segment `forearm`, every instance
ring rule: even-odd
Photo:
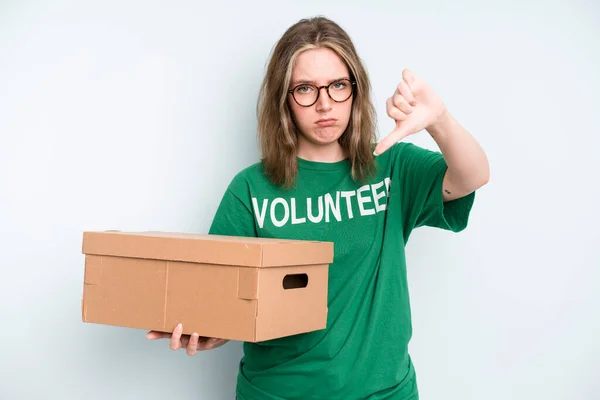
[[[448,166],[448,170],[444,179],[444,197],[446,201],[464,196],[476,190],[487,183],[490,175],[488,159],[484,151],[474,138],[447,110],[433,125],[427,128],[427,130],[439,147]]]

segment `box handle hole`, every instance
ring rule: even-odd
[[[303,273],[304,274],[296,274],[286,275],[283,280],[283,288],[287,290],[290,289],[294,289],[303,288],[307,287],[308,282],[308,278],[307,274]]]

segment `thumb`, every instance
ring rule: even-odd
[[[377,156],[383,153],[395,144],[411,133],[407,125],[400,121],[396,123],[396,128],[392,132],[379,142],[374,151],[374,155]]]
[[[150,331],[146,334],[146,338],[149,340],[153,340],[166,338],[170,338],[171,336],[171,334],[170,333],[155,331]]]

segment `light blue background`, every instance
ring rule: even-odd
[[[385,112],[385,99],[392,94],[404,67],[412,68],[438,91],[456,117],[471,131],[488,153],[492,169],[491,183],[479,192],[468,230],[458,235],[423,228],[415,233],[407,247],[415,333],[411,348],[423,400],[592,400],[600,397],[600,338],[599,172],[600,8],[596,1],[462,1],[296,1],[211,2],[185,1],[5,1],[0,2],[0,322],[0,399],[191,399],[230,400],[233,396],[241,345],[236,343],[192,357],[168,349],[168,342],[147,342],[142,331],[81,323],[81,301],[83,276],[82,231],[104,229],[206,232],[224,190],[235,173],[258,159],[255,135],[255,100],[270,49],[286,28],[302,17],[323,14],[339,22],[351,35],[372,79],[381,137],[394,127]],[[408,140],[429,148],[436,146],[424,131]]]

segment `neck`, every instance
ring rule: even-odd
[[[338,142],[333,143],[329,145],[314,145],[301,140],[298,144],[298,150],[297,155],[298,157],[309,161],[320,162],[327,162],[331,163],[343,160],[347,157],[344,150]]]

